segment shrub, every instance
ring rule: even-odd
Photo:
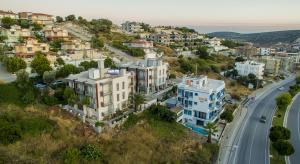
[[[281,95],[276,98],[276,103],[279,110],[286,110],[287,106],[291,103],[292,99],[292,96],[288,93],[282,93]]]
[[[94,160],[98,160],[102,158],[102,154],[99,149],[96,146],[89,144],[85,145],[80,149],[80,156],[84,159],[89,161]]]
[[[95,124],[96,127],[103,127],[105,124],[103,122],[97,121]]]
[[[220,118],[224,120],[225,120],[230,123],[231,122],[233,121],[234,115],[233,117],[233,112],[230,110],[226,110],[221,114]]]
[[[63,155],[63,163],[67,164],[71,164],[78,163],[78,162],[80,155],[80,151],[76,148],[66,148],[68,149],[64,150]]]
[[[21,97],[21,101],[26,105],[34,103],[35,99],[35,95],[33,91],[30,90],[26,92],[24,96]]]
[[[58,101],[56,97],[50,96],[46,95],[48,96],[43,96],[42,100],[44,104],[51,106],[58,104]]]
[[[151,107],[150,105],[149,111],[153,118],[155,118],[162,121],[171,122],[175,121],[176,117],[176,114],[173,112],[169,110],[164,106],[160,105],[152,105]]]
[[[272,144],[275,149],[277,150],[278,154],[282,155],[283,156],[287,156],[292,155],[295,151],[293,147],[288,141],[280,140],[276,142],[275,142]]]
[[[270,132],[269,137],[272,142],[275,142],[279,140],[289,140],[290,138],[290,130],[281,126],[273,126],[270,130]]]
[[[22,138],[21,132],[22,133],[20,128],[18,126],[14,125],[6,125],[8,124],[4,125],[0,124],[1,125],[0,128],[0,143],[6,145],[14,143]]]
[[[136,124],[139,120],[138,116],[134,114],[130,114],[125,122],[124,121],[123,127],[126,129],[128,129]]]

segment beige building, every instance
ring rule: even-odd
[[[134,63],[125,63],[120,65],[121,68],[125,68],[129,71],[131,71],[135,72],[136,78],[136,85],[137,83],[135,90],[140,93],[149,94],[165,89],[167,86],[167,81],[169,76],[169,72],[168,70],[169,66],[168,63],[163,62],[161,58],[159,57],[154,53],[147,53],[145,59],[141,61]]]
[[[40,24],[42,25],[46,25],[53,24],[55,19],[54,16],[48,14],[40,13],[24,12],[20,12],[19,15],[19,19],[24,19],[32,21],[34,23]]]
[[[25,41],[24,43],[20,43],[15,45],[15,52],[16,56],[22,57],[26,58],[33,57],[35,53],[39,51],[43,53],[48,53],[49,51],[49,45],[45,43],[40,43],[35,39],[31,38],[26,40]]]
[[[18,19],[18,14],[15,13],[11,11],[6,11],[0,10],[0,19],[5,18],[3,17],[8,17],[14,19]]]
[[[10,45],[15,45],[13,44],[18,43],[21,38],[24,39],[29,38],[31,37],[31,33],[29,29],[23,29],[19,26],[18,25],[14,25],[9,29],[2,29],[0,34],[6,36],[7,36],[7,38],[5,42]]]
[[[71,75],[66,79],[68,82],[68,86],[74,89],[77,95],[78,94],[80,99],[87,97],[89,98],[90,102],[86,111],[81,112],[85,113],[87,117],[98,120],[102,120],[106,117],[114,113],[119,110],[124,110],[128,108],[129,102],[129,97],[134,91],[134,75],[132,72],[128,72],[124,69],[118,70],[110,70],[104,68],[104,61],[102,58],[98,63],[98,69],[91,69],[87,71],[75,75]]]
[[[276,59],[271,57],[264,57],[260,59],[259,58],[259,62],[261,62],[265,64],[264,74],[268,76],[277,76],[279,74],[280,64],[280,59]]]
[[[85,57],[91,57],[95,52],[95,50],[91,48],[91,44],[89,42],[85,42],[78,39],[74,39],[70,40],[63,42],[62,47],[62,51],[63,55],[66,55],[73,59],[81,59]]]
[[[43,31],[45,35],[45,36],[48,40],[52,40],[61,39],[65,40],[69,38],[68,31],[58,27],[48,26],[46,26]]]

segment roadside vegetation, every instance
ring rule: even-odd
[[[288,107],[291,103],[293,98],[296,94],[300,92],[300,86],[299,88],[300,81],[300,77],[296,77],[296,85],[290,86],[289,92],[283,93],[279,96],[276,99],[277,108],[275,113],[275,117],[273,119],[273,124],[272,122],[273,127],[270,130],[270,132],[269,137],[271,141],[270,154],[272,154],[271,163],[280,163],[284,164],[285,162],[284,156],[288,156],[293,154],[295,150],[294,150],[293,146],[289,141],[291,134],[290,130],[284,127],[283,126],[284,118]]]

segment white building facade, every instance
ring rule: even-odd
[[[243,62],[236,62],[235,65],[235,69],[239,72],[237,73],[241,76],[248,76],[249,74],[253,74],[259,79],[263,79],[265,64],[252,61],[247,61]]]
[[[76,93],[79,97],[81,99],[85,97],[88,97],[90,101],[86,112],[86,116],[93,119],[98,120],[102,120],[106,117],[114,113],[119,110],[123,110],[127,108],[129,104],[129,98],[130,94],[134,92],[134,75],[132,72],[128,72],[124,69],[120,70],[110,70],[104,68],[104,60],[102,59],[98,62],[99,69],[91,69],[87,71],[74,75],[70,75],[67,79],[69,88],[73,88]]]
[[[220,80],[207,79],[207,76],[203,76],[194,78],[187,77],[189,78],[184,78],[182,82],[178,84],[178,88],[177,92],[178,92],[177,99],[179,106],[183,109],[182,124],[188,124],[188,126],[205,126],[209,122],[214,122],[219,116],[222,113],[223,109],[225,90],[225,82]]]

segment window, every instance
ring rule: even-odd
[[[192,111],[188,110],[184,110],[184,114],[187,115],[192,115]]]
[[[189,106],[192,106],[193,102],[191,101],[189,101]]]
[[[195,96],[198,96],[198,93],[195,93]]]
[[[197,102],[194,102],[194,105],[197,105]]]
[[[125,92],[123,92],[122,94],[122,98],[124,101],[125,97]]]
[[[119,94],[117,94],[117,101],[119,101]]]
[[[116,84],[117,91],[119,91],[119,83]]]
[[[32,47],[28,47],[27,50],[28,51],[32,51]]]
[[[125,82],[122,82],[122,89],[125,89]]]

